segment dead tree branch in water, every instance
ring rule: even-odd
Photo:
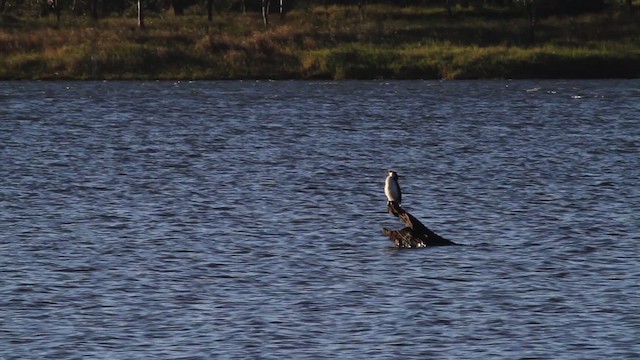
[[[438,235],[429,229],[413,216],[407,212],[395,202],[388,202],[387,211],[398,218],[404,223],[406,227],[400,230],[390,230],[383,227],[383,234],[387,236],[398,248],[413,248],[433,246],[453,245],[457,244]]]

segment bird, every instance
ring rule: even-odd
[[[394,202],[400,205],[402,196],[400,187],[398,181],[398,174],[394,171],[388,170],[384,188],[385,194],[388,200],[388,203],[392,203]]]

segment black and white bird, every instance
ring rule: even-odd
[[[399,205],[401,204],[401,200],[402,196],[400,187],[398,181],[398,175],[395,171],[389,170],[386,177],[384,191],[389,203],[395,202]]]

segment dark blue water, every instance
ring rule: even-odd
[[[428,359],[519,359],[640,358],[640,81],[622,81],[184,82],[0,82],[0,359]],[[404,207],[437,233],[466,246],[397,250],[381,232],[382,227],[401,228],[403,224],[388,214],[382,186],[387,168],[400,172]]]

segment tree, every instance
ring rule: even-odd
[[[197,3],[197,0],[163,0],[165,9],[173,8],[174,14],[176,16],[180,16],[184,15],[185,9]],[[209,6],[209,2],[211,2],[211,7],[213,7],[212,0],[207,0],[207,7]]]
[[[536,11],[536,0],[521,0],[524,4],[528,18],[529,28],[530,41],[532,44],[535,40],[535,30],[537,22]]]
[[[446,0],[445,4],[447,11],[448,16],[451,17],[453,16],[452,7],[452,1],[454,0]]]
[[[528,18],[529,30],[529,36],[532,43],[535,41],[535,36],[538,20],[540,17],[552,15],[574,15],[587,12],[596,12],[601,11],[606,7],[605,0],[517,0],[523,5]]]
[[[137,11],[138,27],[142,29],[144,28],[144,18],[142,4],[141,0],[138,0],[137,3]]]
[[[270,0],[263,0],[261,1],[262,5],[262,14],[264,25],[267,26],[269,25],[269,16]]]
[[[213,19],[213,0],[207,0],[207,12],[208,20],[210,23]]]
[[[47,2],[49,6],[53,9],[56,15],[57,22],[60,22],[61,11],[61,7],[60,0],[48,0]]]
[[[173,8],[174,14],[176,16],[180,16],[184,15],[184,11],[185,7],[184,1],[178,0],[169,0],[167,4],[167,7]]]
[[[99,19],[98,18],[97,4],[97,0],[89,0],[89,4],[91,17],[95,20]]]

